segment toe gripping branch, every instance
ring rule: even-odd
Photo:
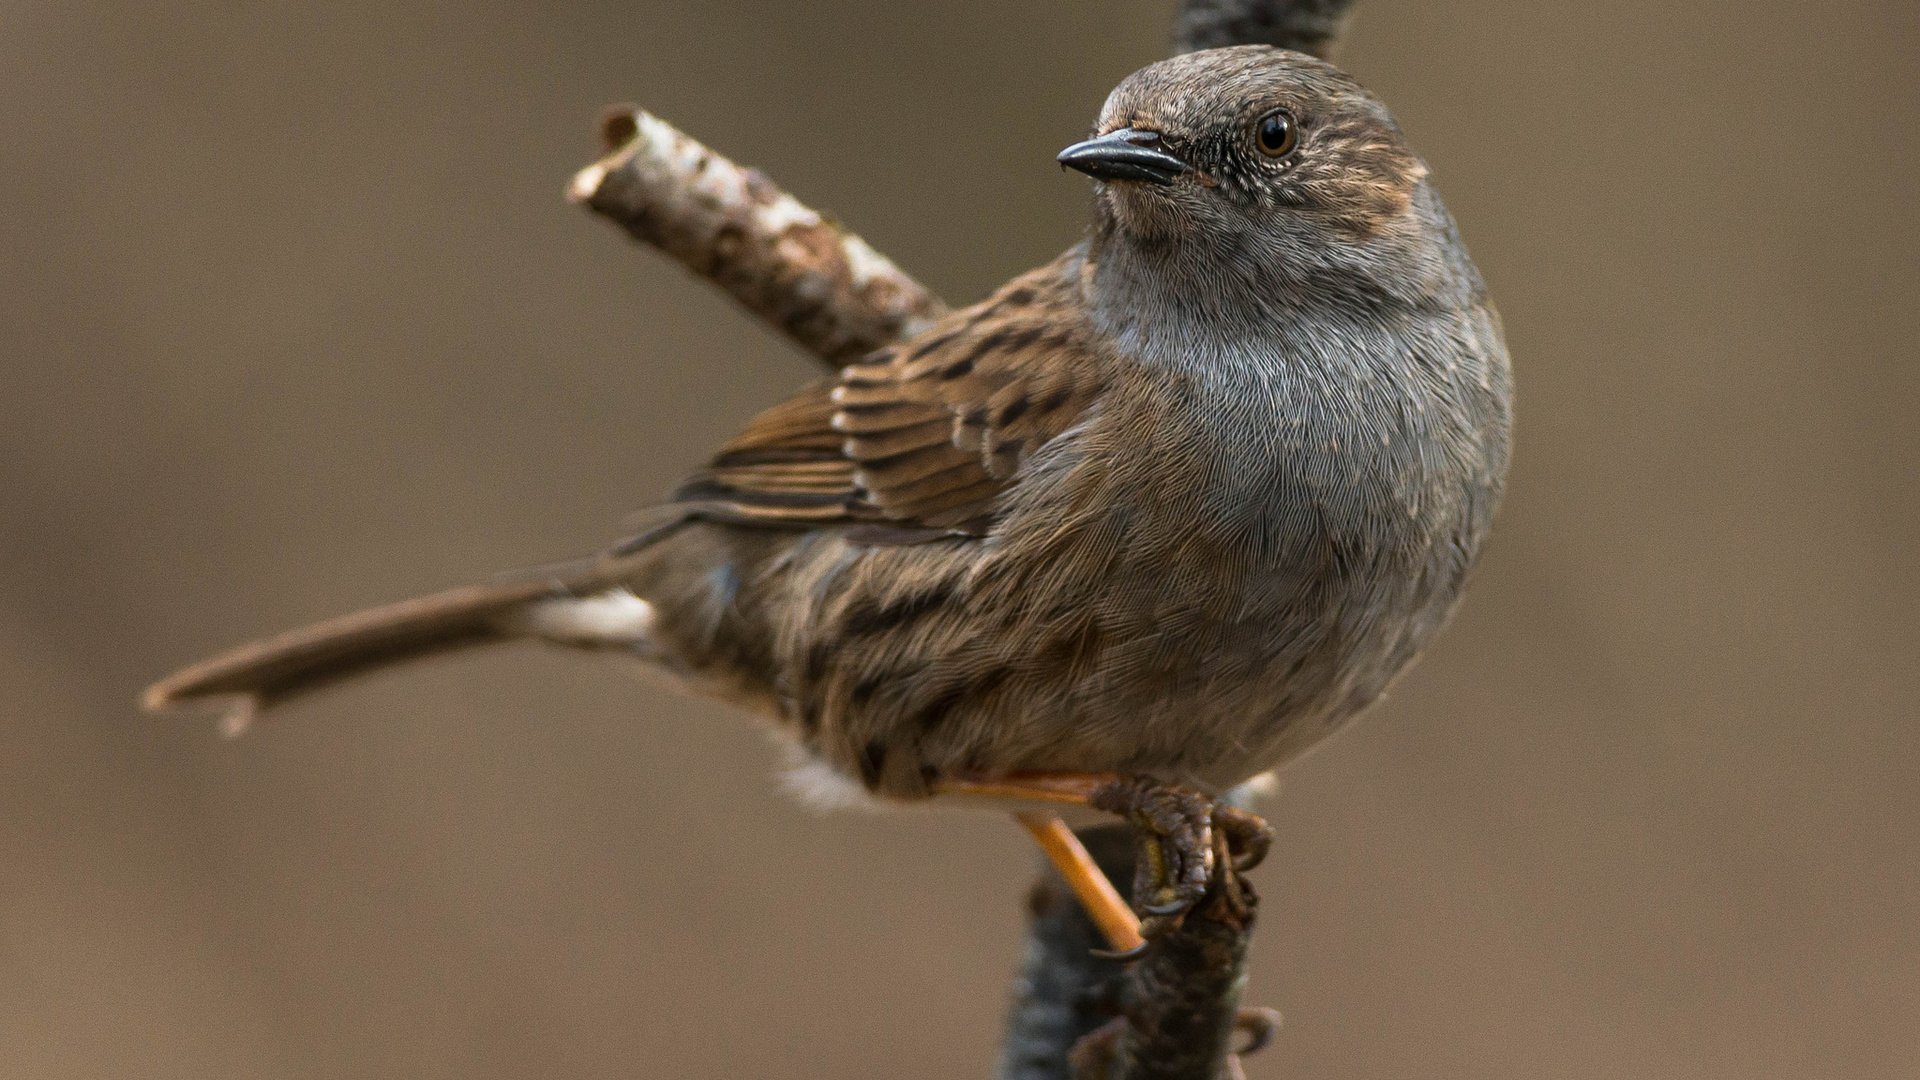
[[[1150,941],[1180,927],[1197,906],[1212,898],[1212,917],[1247,922],[1250,927],[1255,896],[1241,875],[1261,863],[1270,847],[1271,831],[1264,821],[1249,812],[1193,791],[1137,777],[1118,777],[1091,791],[1088,805],[1118,815],[1133,827],[1136,844],[1132,890],[1133,906],[1141,913],[1141,935]]]
[[[1189,791],[1134,778],[1116,778],[1090,792],[1089,804],[1120,816],[1126,823],[1081,830],[1078,838],[1107,877],[1132,883],[1146,945],[1123,957],[1099,950],[1106,939],[1060,874],[1050,869],[1035,887],[1024,966],[999,1073],[1001,1080],[1213,1080],[1240,1076],[1238,1057],[1265,1046],[1280,1019],[1271,1009],[1241,1009],[1239,1002],[1258,897],[1241,875],[1266,855],[1271,833],[1257,816]]]

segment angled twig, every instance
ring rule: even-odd
[[[880,347],[918,332],[945,311],[945,305],[895,264],[831,218],[800,203],[759,172],[734,163],[641,108],[615,105],[606,112],[601,131],[608,154],[573,177],[568,198],[615,222],[635,238],[656,247],[695,274],[709,279],[756,315],[832,366],[841,367]]]

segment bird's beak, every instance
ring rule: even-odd
[[[1172,185],[1178,177],[1192,170],[1186,162],[1160,148],[1163,140],[1157,132],[1132,128],[1121,128],[1107,134],[1069,146],[1058,155],[1057,160],[1061,165],[1103,180],[1124,180],[1143,181],[1163,186]]]

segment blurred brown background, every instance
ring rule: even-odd
[[[240,741],[134,713],[137,687],[175,664],[257,632],[595,546],[759,406],[810,376],[811,364],[705,289],[559,198],[604,102],[635,99],[834,211],[953,300],[966,300],[1071,242],[1084,221],[1085,182],[1051,165],[1120,77],[1164,50],[1168,3],[383,5],[10,4],[0,27],[0,1070],[10,1077],[985,1077],[993,1058],[1032,856],[996,817],[810,817],[776,791],[767,740],[722,708],[647,692],[610,666],[530,651],[456,661],[316,699]],[[1920,727],[1915,726],[1916,248],[1920,19],[1913,4],[1362,2],[1342,60],[1388,100],[1431,161],[1505,313],[1523,396],[1517,465],[1497,540],[1456,627],[1382,709],[1291,772],[1279,801],[1251,999],[1283,1008],[1289,1025],[1253,1077],[1908,1078],[1920,1063]]]

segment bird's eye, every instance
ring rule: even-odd
[[[1276,110],[1261,117],[1255,128],[1255,141],[1260,151],[1269,158],[1282,158],[1292,153],[1298,144],[1298,130],[1293,116],[1285,110]]]

